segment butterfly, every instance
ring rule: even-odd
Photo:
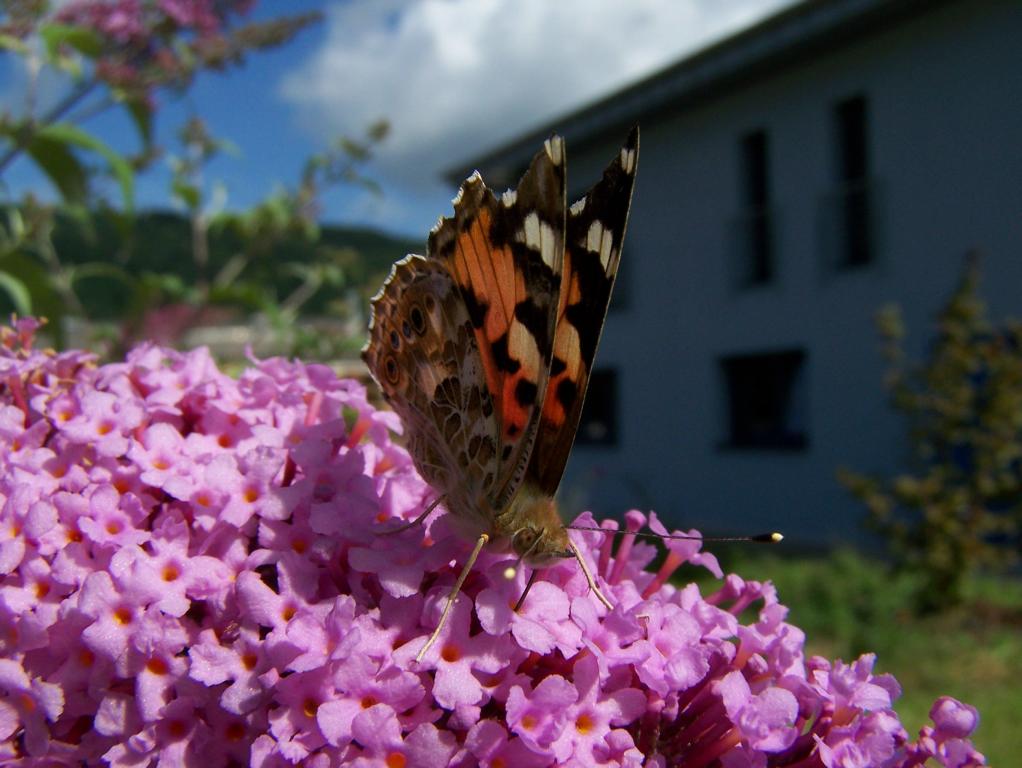
[[[535,570],[563,558],[576,557],[595,595],[610,608],[558,514],[554,499],[573,443],[618,267],[634,184],[639,148],[638,128],[633,129],[597,184],[575,203],[566,205],[566,146],[559,135],[547,140],[516,187],[496,197],[476,172],[463,183],[453,202],[454,217],[441,218],[429,235],[426,256],[412,254],[397,262],[371,305],[368,341],[362,355],[374,379],[405,426],[409,452],[418,471],[439,494],[412,526],[443,501],[455,528],[476,544],[449,597],[437,628],[416,657],[419,661],[438,636],[461,587],[481,549],[488,544],[511,552]]]

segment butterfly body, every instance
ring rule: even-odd
[[[535,568],[543,568],[559,558],[573,557],[567,530],[564,525],[554,499],[531,482],[526,482],[520,488],[506,510],[495,518],[494,532],[499,537],[509,539],[512,551],[526,563]]]
[[[456,528],[467,537],[513,552],[528,565],[541,568],[562,557],[578,556],[553,500],[573,442],[620,255],[637,162],[638,134],[635,128],[598,183],[577,204],[567,207],[564,143],[556,136],[547,141],[516,188],[496,197],[475,173],[463,184],[454,202],[454,216],[442,219],[430,234],[426,256],[411,255],[398,262],[372,303],[370,337],[362,355],[385,396],[405,424],[409,451],[419,472],[440,494]]]
[[[548,565],[553,556],[571,557],[566,533],[552,497],[530,482],[523,482],[511,492],[499,488],[493,467],[499,442],[492,436],[495,430],[494,407],[481,366],[465,361],[475,359],[475,340],[456,294],[450,288],[449,279],[421,257],[410,257],[397,265],[388,285],[399,291],[406,307],[408,317],[378,314],[376,327],[388,329],[382,342],[391,349],[380,366],[381,387],[406,392],[400,401],[388,396],[407,428],[410,452],[421,475],[443,495],[455,529],[469,540],[487,532],[495,548],[513,550],[532,566]],[[395,349],[392,334],[401,334]],[[415,334],[413,344],[406,334]]]

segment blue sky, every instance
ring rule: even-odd
[[[422,239],[439,216],[449,212],[453,189],[440,175],[443,170],[658,69],[789,4],[792,0],[637,0],[600,4],[585,0],[290,0],[286,4],[261,0],[253,13],[264,18],[280,12],[322,11],[325,19],[279,49],[253,56],[243,68],[202,76],[185,98],[164,97],[157,129],[157,140],[174,151],[176,130],[191,113],[205,117],[216,136],[232,140],[239,152],[210,166],[207,182],[223,186],[226,206],[242,209],[259,201],[277,185],[294,182],[306,158],[340,133],[358,137],[376,118],[388,118],[393,130],[369,172],[385,190],[380,198],[355,189],[339,189],[326,197],[323,220],[370,226]],[[167,207],[169,174],[163,162],[137,180],[139,207]],[[131,127],[115,116],[92,120],[86,127],[119,149],[134,147]],[[52,198],[47,186],[23,160],[11,168],[5,180],[15,193],[28,188]],[[23,90],[24,73],[0,57],[0,94],[11,105]]]

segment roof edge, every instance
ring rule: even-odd
[[[817,52],[832,49],[836,44],[849,43],[870,33],[946,5],[955,0],[804,0],[670,64],[585,106],[543,123],[498,147],[449,168],[443,176],[457,185],[476,168],[488,168],[495,184],[509,184],[533,154],[537,145],[557,131],[574,147],[583,147],[625,131],[644,117],[720,96],[722,92],[760,80]]]

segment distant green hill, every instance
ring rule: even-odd
[[[185,216],[168,210],[137,213],[129,230],[122,230],[114,213],[96,213],[87,227],[65,216],[59,216],[53,235],[53,243],[62,262],[67,265],[102,262],[115,265],[136,277],[148,272],[174,276],[185,285],[194,285],[199,275],[192,256],[190,223]],[[249,262],[241,276],[242,281],[276,292],[278,300],[285,298],[298,283],[298,279],[282,273],[281,266],[326,260],[341,267],[344,275],[344,289],[355,289],[364,301],[378,289],[393,262],[410,252],[421,252],[425,243],[397,238],[372,229],[322,225],[318,241],[312,244],[298,236],[289,237]],[[118,281],[99,277],[82,282],[81,300],[91,317],[99,319],[115,319],[130,311],[131,296]],[[208,275],[215,275],[243,245],[238,234],[228,230],[211,232]],[[314,315],[329,311],[329,305],[338,299],[337,292],[323,289],[302,306],[302,314]]]

